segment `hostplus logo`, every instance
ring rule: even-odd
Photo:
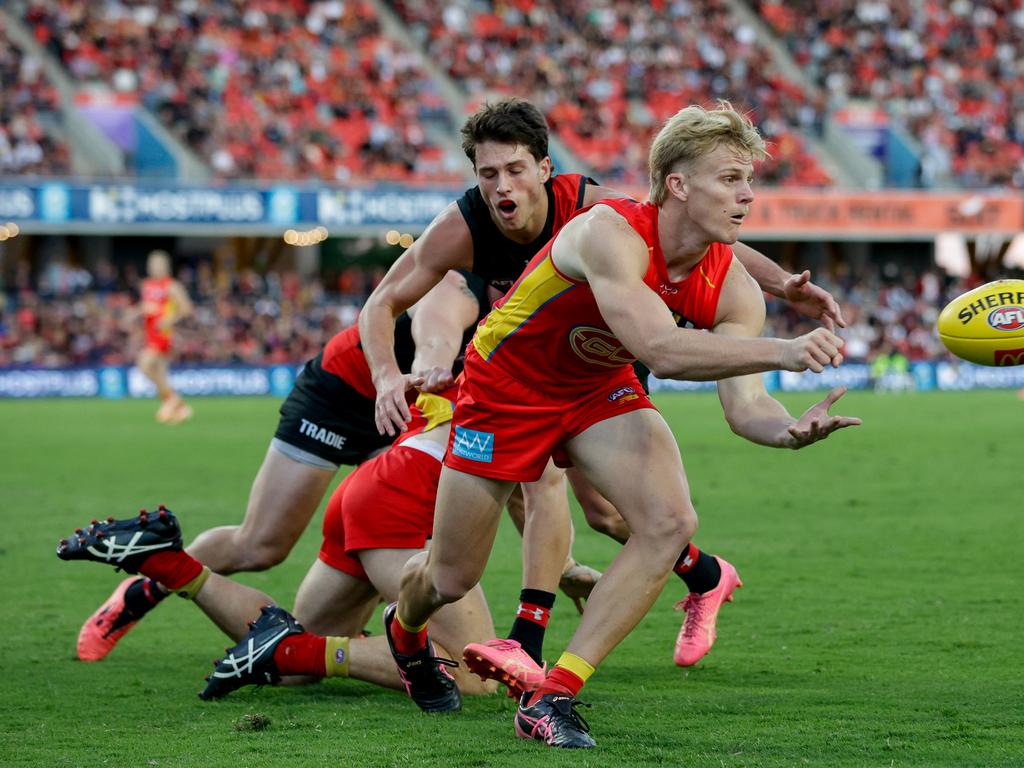
[[[474,461],[490,463],[493,458],[494,434],[469,429],[456,425],[452,451],[454,455]]]

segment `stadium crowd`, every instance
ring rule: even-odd
[[[632,3],[535,0],[496,4],[486,12],[478,5],[440,0],[418,1],[394,0],[393,5],[432,58],[470,94],[493,93],[524,95],[543,108],[555,133],[600,175],[601,182],[644,185],[645,149],[661,124],[683,104],[724,98],[752,112],[772,146],[772,157],[758,168],[758,177],[764,183],[810,186],[829,185],[829,176],[806,149],[801,135],[819,130],[823,113],[817,100],[780,75],[767,49],[757,41],[754,30],[740,22],[725,1]]]
[[[1007,187],[1024,188],[1024,7],[1008,0],[956,0],[952,2],[871,2],[864,0],[834,0],[830,2],[757,0],[754,5],[825,94],[831,108],[842,107],[851,100],[868,100],[885,106],[892,117],[923,145],[922,166],[926,181],[951,179],[968,188]]]
[[[418,46],[474,100],[515,91],[542,106],[559,138],[607,184],[642,184],[643,149],[659,124],[681,104],[727,98],[754,115],[773,153],[758,171],[762,184],[827,187],[832,181],[806,143],[820,133],[827,116],[853,102],[883,107],[918,143],[924,184],[1024,188],[1024,12],[1011,0],[938,2],[839,0],[827,3],[753,0],[750,4],[789,51],[812,83],[808,90],[782,76],[765,41],[723,0],[660,0],[650,3],[525,0],[492,4],[449,0],[390,0]],[[24,0],[17,4],[22,19],[77,82],[136,98],[204,159],[216,177],[339,181],[449,181],[460,177],[464,163],[431,139],[432,128],[454,134],[438,85],[419,63],[420,52],[385,35],[376,10],[368,1],[282,0],[123,3],[119,0]],[[67,172],[67,149],[47,135],[40,122],[56,103],[35,62],[1,39],[0,72],[4,86],[0,111],[13,117],[0,122],[0,173]]]
[[[58,100],[54,89],[43,76],[40,62],[34,57],[25,55],[8,37],[0,17],[0,175],[55,175],[69,173],[70,159],[67,146],[51,132],[58,120]]]
[[[299,279],[294,272],[215,272],[207,261],[177,270],[177,275],[196,303],[196,313],[175,329],[174,357],[178,362],[204,364],[260,364],[299,363],[313,356],[332,335],[355,322],[360,305],[383,273],[356,267],[320,280]],[[33,282],[24,271],[0,298],[0,367],[48,367],[131,364],[142,340],[135,312],[140,275],[130,263],[120,270],[103,260],[91,272],[62,263],[51,266]],[[872,360],[880,350],[897,350],[911,361],[943,358],[946,353],[933,330],[938,311],[949,300],[974,285],[946,278],[934,269],[917,270],[891,263],[853,268],[840,264],[837,269],[815,272],[815,280],[839,298],[850,326],[841,333],[846,339],[848,360]],[[810,322],[771,299],[766,334],[793,338],[812,329]]]
[[[263,275],[248,269],[234,275],[214,271],[207,261],[181,269],[176,273],[195,303],[195,314],[179,323],[174,332],[174,359],[182,363],[209,364],[260,364],[299,363],[315,355],[334,334],[355,322],[359,305],[381,273],[353,268],[324,281],[301,280],[294,272],[269,272]],[[141,276],[133,264],[118,270],[110,261],[100,261],[92,272],[57,262],[32,281],[25,268],[0,296],[0,367],[57,367],[132,364],[144,339],[137,306]]]
[[[127,4],[113,0],[29,0],[22,15],[39,39],[81,84],[104,85],[120,95],[134,96],[207,161],[218,178],[320,179],[329,181],[446,179],[459,177],[446,166],[442,150],[428,139],[424,120],[447,117],[435,85],[426,77],[415,55],[384,35],[369,2],[283,2],[272,0]]]

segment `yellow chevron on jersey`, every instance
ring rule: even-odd
[[[547,254],[529,273],[523,275],[503,302],[493,310],[477,330],[472,341],[477,352],[484,360],[488,360],[500,346],[532,317],[546,303],[578,285],[560,274],[551,262],[550,247]]]
[[[453,402],[445,397],[430,393],[420,393],[415,403],[426,421],[423,432],[427,432],[452,420],[453,416]]]

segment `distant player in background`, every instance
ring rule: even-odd
[[[183,285],[171,276],[171,260],[167,251],[155,250],[149,254],[146,265],[147,277],[142,281],[140,311],[144,321],[144,345],[137,358],[137,367],[156,386],[161,405],[156,414],[157,421],[166,424],[177,424],[190,418],[193,414],[192,409],[172,387],[169,378],[169,361],[172,343],[172,330],[175,323],[192,313],[193,305]]]

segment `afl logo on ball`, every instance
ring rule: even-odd
[[[580,326],[573,329],[569,335],[569,342],[574,352],[581,358],[589,363],[609,367],[618,367],[631,364],[636,360],[610,331],[592,327]]]
[[[997,308],[990,312],[987,318],[988,324],[994,329],[1001,331],[1015,331],[1024,328],[1024,307],[1011,305]]]

